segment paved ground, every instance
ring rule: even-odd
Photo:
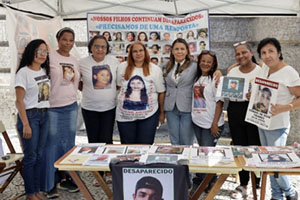
[[[15,196],[24,192],[24,185],[23,181],[19,175],[15,177],[12,183],[0,196],[0,200],[5,200],[13,198]],[[82,172],[81,176],[94,196],[98,200],[105,200],[107,199],[104,193],[101,188],[92,186],[93,178],[92,173],[86,172]],[[215,198],[216,200],[220,199],[227,200],[231,199],[229,194],[239,185],[235,181],[235,177],[229,177],[225,183],[222,187],[219,193]],[[85,199],[80,192],[78,193],[70,193],[60,190],[58,190],[60,197],[57,199],[70,200],[83,200]],[[166,129],[164,125],[157,134],[156,139],[157,142],[161,141],[168,142],[168,137],[166,133]],[[86,143],[87,139],[84,131],[79,131],[76,137],[76,143]],[[8,130],[11,139],[15,147],[18,147],[19,142],[16,134],[14,130]],[[291,177],[292,185],[297,189],[295,190],[300,191],[300,176]],[[270,199],[270,187],[268,183],[267,189],[266,200]],[[248,200],[252,199],[251,190],[251,184],[248,190],[250,195],[246,199]],[[118,140],[118,135],[114,133],[114,140]],[[198,199],[204,199],[204,196],[202,196]],[[21,200],[25,200],[25,197],[22,197]],[[5,149],[7,147],[4,145]],[[268,182],[269,183],[269,179]]]

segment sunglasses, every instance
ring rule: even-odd
[[[240,42],[233,44],[233,47],[237,47],[237,46],[246,44],[247,42],[248,41],[243,41],[241,42]]]
[[[216,56],[216,53],[213,51],[207,50],[203,50],[202,49],[201,54],[210,54],[212,56]]]

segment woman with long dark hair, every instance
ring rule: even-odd
[[[163,108],[165,87],[163,81],[162,71],[158,66],[150,62],[150,56],[144,44],[139,41],[137,41],[130,45],[127,62],[122,63],[118,68],[117,77],[117,85],[121,88],[118,97],[118,102],[116,116],[122,144],[153,144],[157,125],[159,121],[162,123],[164,122],[164,112]]]
[[[41,98],[44,87],[49,89],[50,82],[49,79],[49,65],[48,48],[44,40],[37,39],[31,41],[26,47],[21,59],[20,64],[17,70],[16,75],[15,87],[16,95],[16,106],[18,111],[17,128],[23,145],[24,159],[24,165],[23,169],[25,186],[25,192],[28,200],[34,200],[45,199],[46,197],[40,193],[41,189],[40,184],[40,180],[44,180],[45,176],[41,177],[41,171],[44,159],[42,159],[45,148],[48,135],[48,130],[49,122],[48,118],[49,98]]]

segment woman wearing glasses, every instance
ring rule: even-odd
[[[83,83],[82,92],[82,113],[86,128],[89,143],[105,143],[112,144],[112,139],[115,116],[116,98],[116,72],[119,62],[114,56],[108,55],[109,51],[109,46],[108,42],[104,36],[97,35],[88,43],[88,51],[91,55],[79,61],[82,83]]]
[[[118,96],[118,102],[116,114],[116,118],[122,144],[153,144],[157,125],[159,122],[164,123],[164,112],[163,108],[165,92],[165,88],[161,68],[150,62],[150,56],[144,44],[140,41],[137,41],[130,45],[127,62],[121,63],[117,72],[117,83],[120,88],[120,92]]]
[[[20,62],[16,75],[15,87],[16,95],[16,106],[18,111],[17,128],[22,142],[24,154],[24,166],[23,170],[24,174],[25,192],[28,200],[34,200],[45,199],[46,197],[40,193],[41,188],[40,185],[40,179],[43,183],[45,176],[40,177],[42,166],[44,161],[42,159],[46,144],[48,135],[48,128],[49,124],[47,108],[49,108],[49,98],[41,98],[43,90],[47,88],[49,94],[49,88],[50,82],[48,77],[50,72],[49,65],[48,49],[45,41],[38,39],[30,42],[25,49]]]
[[[78,108],[77,103],[77,93],[80,75],[78,62],[76,58],[70,54],[70,52],[74,45],[75,33],[71,28],[66,27],[59,30],[56,35],[58,45],[58,49],[50,52],[49,56],[50,60],[50,66],[51,86],[50,95],[49,124],[49,134],[47,142],[47,150],[45,157],[48,163],[44,170],[47,177],[44,187],[44,191],[48,192],[47,197],[50,198],[57,196],[56,186],[56,182],[61,182],[57,187],[70,192],[77,192],[78,190],[77,186],[72,182],[71,178],[64,175],[58,176],[57,170],[54,166],[54,162],[70,150],[75,145],[76,125]],[[56,174],[58,178],[55,178]]]
[[[216,84],[213,75],[216,70],[218,65],[216,55],[213,51],[203,50],[198,57],[196,81],[193,87],[192,121],[193,119],[194,130],[199,146],[215,146],[220,135],[224,127],[224,120],[222,108],[224,99],[216,97]],[[201,174],[197,173],[195,178],[193,178],[193,186],[191,194],[196,190],[203,180],[206,174]],[[210,184],[206,191],[209,190],[211,184]]]
[[[262,67],[260,76],[272,81],[279,82],[279,86],[277,95],[276,104],[271,106],[270,112],[272,116],[271,124],[269,130],[259,128],[259,136],[263,147],[264,146],[285,146],[290,127],[290,111],[300,107],[300,80],[298,72],[291,66],[283,62],[283,58],[281,50],[281,46],[278,40],[274,38],[264,38],[258,45],[257,52],[265,64]],[[276,178],[274,176],[270,176],[272,192],[272,199],[282,200],[285,194],[286,200],[294,200],[298,199],[298,193],[291,185],[287,176],[280,176]]]
[[[260,142],[258,132],[258,128],[254,125],[244,121],[247,110],[249,102],[243,100],[229,99],[229,105],[227,109],[228,113],[228,119],[230,131],[232,137],[232,141],[234,145],[248,146],[251,145],[260,145]],[[254,82],[255,77],[259,74],[260,70],[260,66],[256,65],[256,61],[250,46],[246,41],[234,44],[235,57],[238,64],[238,66],[233,68],[228,72],[227,76],[233,77],[246,78],[250,80],[250,84]],[[240,184],[231,194],[231,198],[239,198],[244,197],[248,195],[247,191],[247,187],[249,180],[249,172],[244,170],[239,173]],[[257,187],[259,187],[259,179],[256,179]]]

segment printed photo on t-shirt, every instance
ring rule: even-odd
[[[63,83],[66,84],[73,82],[74,82],[75,76],[75,72],[73,68],[73,65],[64,63],[60,63],[61,67],[62,65],[63,75]]]
[[[48,101],[49,99],[50,90],[50,86],[49,81],[46,81],[38,83],[39,90],[38,101],[39,102],[44,101]]]
[[[204,96],[204,92],[205,86],[203,85],[196,85],[194,88],[194,108],[206,108],[206,101]]]
[[[94,89],[107,89],[111,88],[112,78],[113,78],[112,75],[110,68],[108,65],[101,65],[97,66],[93,66],[92,69],[92,78]]]
[[[142,77],[137,75],[134,75],[128,82],[127,87],[125,93],[125,99],[123,103],[123,108],[127,110],[146,110],[148,106],[148,99],[146,86],[144,81]]]

